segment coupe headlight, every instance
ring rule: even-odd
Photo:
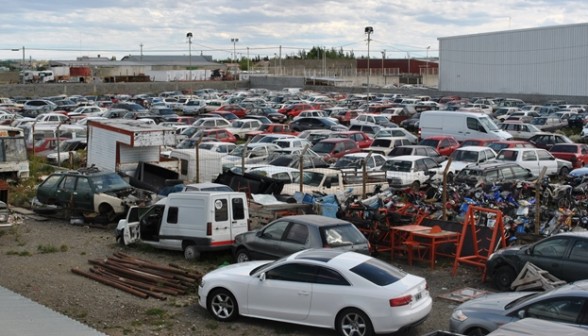
[[[455,320],[457,320],[461,322],[465,321],[468,317],[462,312],[464,311],[459,310],[455,310],[452,315],[451,318]]]
[[[204,287],[205,283],[204,279],[203,281],[202,279],[199,284],[199,287],[202,288]]]

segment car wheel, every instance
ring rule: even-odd
[[[113,208],[108,204],[104,203],[99,206],[99,214],[102,220],[104,225],[105,225],[115,220],[116,216],[116,215]]]
[[[236,300],[232,294],[228,291],[224,289],[217,289],[208,294],[207,308],[211,315],[217,320],[222,322],[226,322],[234,320],[238,317],[238,304]]]
[[[466,333],[466,335],[471,336],[483,336],[488,334],[489,332],[486,330],[482,328],[474,328],[470,330]]]
[[[339,313],[336,319],[336,328],[338,335],[351,336],[370,336],[374,335],[373,328],[371,322],[365,313],[357,309],[351,308],[343,310]]]
[[[414,181],[411,185],[411,189],[416,192],[420,190],[420,182],[418,181]]]
[[[493,277],[495,286],[500,290],[505,291],[510,291],[512,282],[514,281],[517,275],[513,268],[507,265],[503,265],[497,269]]]
[[[560,170],[560,176],[562,177],[566,177],[568,175],[569,171],[570,170],[566,167],[562,167]]]
[[[185,259],[191,261],[195,261],[199,259],[200,257],[200,251],[197,249],[196,245],[189,245],[184,248],[184,255]]]
[[[240,141],[241,139],[239,135],[235,134],[234,136],[237,141]]]
[[[240,263],[250,261],[252,260],[250,254],[248,250],[244,248],[239,248],[241,249],[237,250],[235,257],[237,263]]]
[[[123,246],[124,247],[125,245],[122,231],[121,233],[118,233],[116,237],[116,241],[119,246]]]

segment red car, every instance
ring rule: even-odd
[[[561,159],[566,160],[571,162],[574,169],[584,167],[588,162],[588,145],[584,144],[567,144],[557,144],[553,145],[549,151],[555,157]]]
[[[221,111],[225,111],[233,113],[235,115],[240,118],[245,118],[247,114],[247,110],[244,108],[240,106],[236,105],[222,105],[222,106],[215,110],[215,112]]]
[[[301,111],[307,110],[311,110],[318,109],[315,105],[304,103],[299,103],[295,104],[289,105],[278,110],[279,113],[287,115],[289,118],[293,118],[299,115]]]
[[[419,145],[426,145],[435,148],[439,153],[441,155],[449,156],[455,150],[460,147],[459,142],[452,136],[433,136],[424,139],[420,141]]]
[[[34,145],[34,154],[35,154],[46,151],[53,150],[57,148],[58,142],[62,142],[70,139],[68,138],[62,137],[58,139],[59,138],[51,137],[47,137],[49,138],[44,138],[40,140],[36,140],[35,144]],[[33,150],[33,145],[31,144],[27,146],[29,150]]]
[[[192,136],[192,138],[198,138],[202,135],[202,140],[213,140],[217,141],[222,142],[236,143],[237,141],[236,137],[230,132],[224,129],[201,129]]]
[[[208,113],[217,116],[219,116],[231,122],[235,120],[240,119],[237,115],[232,112],[218,110]]]
[[[313,151],[322,156],[325,161],[329,162],[333,162],[347,154],[360,152],[361,150],[357,144],[353,140],[349,139],[339,138],[328,138],[319,141],[311,148]]]
[[[340,132],[335,132],[329,135],[330,138],[347,138],[355,141],[357,145],[361,148],[366,148],[371,146],[373,139],[368,136],[365,132],[361,131],[344,131]]]
[[[535,148],[535,146],[529,142],[528,141],[520,140],[503,140],[499,141],[495,141],[487,146],[491,148],[497,153],[501,150],[505,148]]]
[[[356,118],[359,114],[360,113],[356,110],[349,110],[345,111],[340,111],[333,115],[331,116],[338,120],[340,124],[344,125],[348,125],[350,124],[350,120]]]
[[[256,131],[251,131],[246,134],[246,138],[252,138],[257,135],[260,134],[271,134],[269,133],[286,134],[296,135],[299,133],[298,132],[291,130],[287,124],[262,124],[259,129],[255,130]]]
[[[461,143],[460,147],[473,146],[487,146],[499,140],[491,139],[466,139]]]

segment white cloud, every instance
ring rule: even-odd
[[[341,48],[359,55],[366,54],[367,48],[364,26],[372,26],[374,30],[370,47],[376,54],[385,49],[388,57],[423,56],[430,45],[429,56],[435,56],[439,37],[472,34],[504,30],[587,22],[583,14],[588,8],[588,2],[576,0],[545,0],[541,1],[511,0],[482,1],[478,0],[369,0],[365,1],[345,0],[320,1],[300,0],[265,1],[261,0],[218,0],[213,2],[201,0],[186,2],[173,0],[104,0],[100,1],[46,0],[4,0],[0,21],[0,59],[19,58],[20,54],[9,50],[25,46],[27,57],[39,59],[73,59],[84,55],[121,56],[139,53],[141,43],[145,54],[187,54],[186,32],[193,32],[193,50],[220,59],[231,57],[233,48],[230,38],[240,38],[236,46],[238,54],[245,55],[248,46],[252,55],[273,57],[282,45],[283,54],[292,54],[297,49],[310,49],[314,46]]]

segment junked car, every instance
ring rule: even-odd
[[[32,208],[36,213],[45,214],[80,215],[86,217],[97,215],[96,220],[106,224],[125,214],[130,206],[141,204],[149,204],[153,198],[152,193],[132,187],[120,176],[114,172],[103,170],[93,167],[76,170],[56,172],[50,175],[37,187],[36,196],[32,202]]]

